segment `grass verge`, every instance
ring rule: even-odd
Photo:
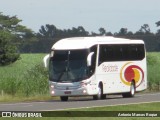
[[[160,107],[159,109],[160,103],[160,102],[156,102],[152,103],[137,104],[127,105],[112,106],[102,107],[86,108],[80,109],[76,109],[72,110],[74,109],[62,111],[62,113],[65,112],[65,111],[67,112],[68,111],[73,112],[71,111],[76,112],[78,112],[79,116],[80,115],[85,112],[86,112],[86,116],[87,116],[87,112],[90,112],[95,111],[92,113],[98,112],[96,114],[98,113],[99,115],[97,116],[101,116],[101,114],[106,112],[107,114],[107,111],[111,113],[109,114],[112,114],[112,112],[117,111],[121,113],[123,113],[123,111],[126,111],[128,113],[135,113],[137,111],[159,111],[160,113]],[[36,118],[10,118],[10,119],[14,120],[16,119],[21,120],[34,120],[32,119],[37,120],[35,119],[40,120],[54,120],[52,119],[57,120],[86,120],[90,119],[97,120],[107,120],[105,119],[114,120],[152,120],[150,119],[155,120],[159,120],[160,118],[160,117],[95,117],[94,114],[93,115],[94,117],[67,117],[63,116],[63,113],[62,116],[63,117],[52,117]],[[6,120],[5,118],[0,118],[0,119],[4,120],[4,119]],[[9,120],[9,119],[8,117],[7,120],[8,120]],[[82,116],[84,116],[83,114]]]

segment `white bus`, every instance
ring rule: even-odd
[[[60,96],[61,101],[67,101],[68,97],[75,96],[93,96],[93,99],[105,99],[107,94],[122,94],[123,97],[133,97],[136,92],[144,90],[147,88],[147,76],[146,57],[145,46],[143,40],[133,40],[120,38],[110,37],[76,37],[74,38],[69,38],[63,39],[57,42],[52,46],[50,55],[46,56],[44,60],[45,64],[49,69],[49,84],[50,92],[51,96]]]

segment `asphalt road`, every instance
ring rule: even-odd
[[[109,95],[108,94],[107,99],[103,100],[92,100],[92,97],[74,98],[70,98],[69,101],[65,102],[61,102],[60,100],[56,100],[40,102],[31,102],[13,103],[0,103],[0,111],[46,111],[61,110],[66,109],[83,108],[93,107],[104,106],[112,106],[128,104],[146,103],[153,102],[160,102],[160,93],[152,93],[148,94],[138,94],[133,98],[122,98],[121,96],[115,95]]]

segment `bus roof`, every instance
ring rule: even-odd
[[[68,38],[62,39],[57,42],[52,46],[52,50],[66,50],[71,49],[69,50],[76,49],[85,49],[89,48],[94,45],[101,44],[143,44],[145,43],[141,40],[134,40],[122,38],[118,38],[107,36],[104,36],[100,37],[78,37]]]

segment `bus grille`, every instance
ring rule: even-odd
[[[55,86],[55,89],[62,90],[75,90],[80,88],[82,86]]]

